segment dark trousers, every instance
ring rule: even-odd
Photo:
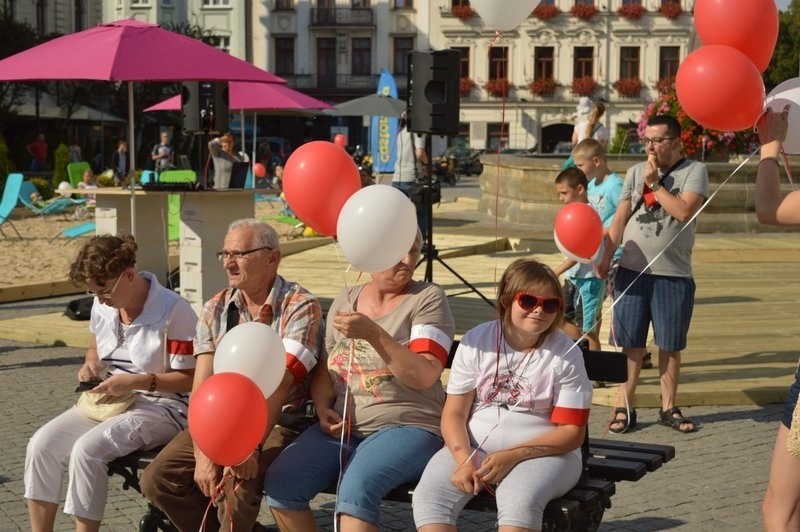
[[[177,435],[158,455],[142,474],[140,480],[142,494],[155,506],[165,513],[176,527],[183,532],[195,532],[199,530],[210,501],[200,490],[194,481],[195,461],[193,443],[189,431],[185,430]],[[242,532],[251,532],[258,516],[263,495],[263,481],[266,470],[282,450],[297,437],[297,432],[275,425],[266,442],[260,458],[258,474],[255,478],[243,481],[236,479],[226,479],[222,492],[215,501],[216,508],[210,509],[204,530],[211,532],[219,530]]]

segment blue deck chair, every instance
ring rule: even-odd
[[[23,175],[18,173],[13,173],[8,175],[0,204],[0,233],[4,238],[8,238],[2,229],[3,224],[8,224],[14,231],[21,240],[23,239],[9,217],[11,213],[16,207],[21,188],[23,181]]]
[[[65,229],[56,234],[49,242],[51,243],[60,236],[66,236],[65,245],[70,240],[74,238],[96,230],[96,224],[94,221],[90,221],[74,226]]]
[[[154,183],[158,182],[158,173],[152,170],[143,170],[140,179],[140,185],[142,185],[150,183]]]
[[[36,214],[43,217],[55,214],[66,214],[66,212],[73,207],[85,205],[86,201],[85,198],[78,199],[64,198],[59,198],[41,207],[36,206],[30,201],[30,197],[24,197],[20,194],[18,194],[18,198],[19,202]]]

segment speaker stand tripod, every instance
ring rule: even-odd
[[[432,190],[432,139],[430,134],[426,134],[425,146],[427,162],[427,171],[423,178],[423,190],[424,206],[426,217],[426,223],[422,253],[422,257],[417,265],[418,268],[424,261],[425,265],[425,271],[424,280],[427,282],[433,282],[433,261],[435,260],[444,267],[465,285],[471,291],[478,295],[481,299],[494,308],[494,303],[484,295],[472,284],[446,263],[442,258],[438,256],[438,251],[433,243],[433,213]]]

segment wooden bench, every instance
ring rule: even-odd
[[[562,497],[548,503],[544,514],[543,531],[595,531],[600,525],[605,509],[611,507],[611,498],[615,492],[615,483],[621,481],[637,481],[649,472],[653,472],[675,456],[675,448],[670,446],[604,439],[590,438],[587,430],[587,437],[583,445],[584,471],[577,485]],[[623,353],[583,350],[583,356],[590,380],[612,383],[625,382],[627,375],[627,361]],[[139,472],[147,466],[156,454],[155,450],[135,453],[112,461],[109,465],[109,475],[119,475],[124,479],[123,488],[139,490]],[[148,503],[148,509],[139,522],[139,532],[177,531],[162,512]],[[496,512],[496,501],[485,491],[468,502],[466,508],[479,511]],[[414,486],[410,484],[393,489],[384,499],[388,501],[410,503]],[[451,360],[455,349],[455,345],[451,352]],[[332,488],[326,493],[335,493]]]

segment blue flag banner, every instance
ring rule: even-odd
[[[395,144],[398,126],[398,118],[372,116],[370,126],[370,149],[373,159],[373,171],[381,173],[393,173],[396,161]],[[382,70],[377,89],[377,93],[397,98],[398,94],[397,86],[393,77],[388,71]]]

